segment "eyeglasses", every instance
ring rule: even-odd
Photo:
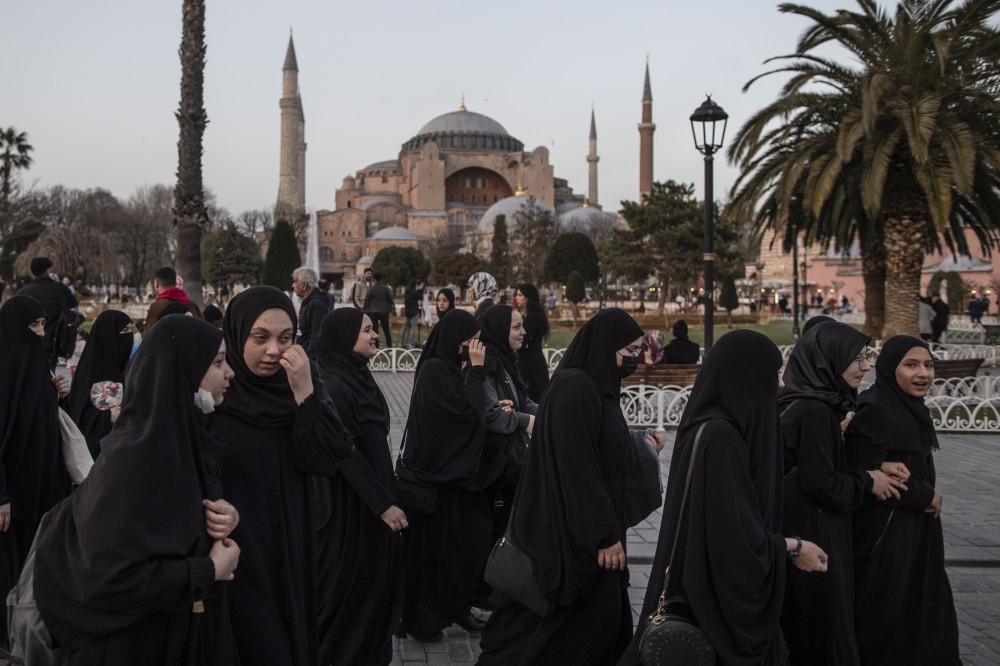
[[[631,358],[636,358],[640,355],[641,351],[641,347],[636,347],[630,346],[625,348],[625,350]]]
[[[860,353],[854,360],[858,363],[859,367],[864,363],[868,363],[869,365],[873,365],[877,358],[877,353],[873,350],[865,350]]]

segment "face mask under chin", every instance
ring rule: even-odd
[[[205,414],[209,414],[213,412],[215,408],[214,398],[210,392],[204,389],[199,387],[198,391],[194,393],[194,404],[198,410]]]

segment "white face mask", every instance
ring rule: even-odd
[[[215,408],[214,398],[210,392],[204,389],[199,387],[198,391],[194,395],[194,404],[202,413],[207,414],[212,413]]]

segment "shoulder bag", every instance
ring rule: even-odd
[[[75,485],[81,484],[88,474],[94,463],[93,459],[84,436],[70,416],[61,407],[57,409],[62,445],[62,452],[69,475]]]
[[[405,464],[403,457],[406,441],[406,430],[404,430],[400,451],[398,455],[395,467],[395,479],[392,490],[398,504],[405,512],[420,515],[428,515],[433,513],[437,503],[439,488],[437,484],[422,480]]]
[[[702,434],[707,422],[703,422],[697,431],[688,468],[674,540],[656,613],[651,617],[640,641],[641,662],[646,666],[665,666],[669,664],[683,664],[687,666],[714,666],[716,662],[715,652],[704,633],[693,618],[673,611],[668,607],[688,606],[686,598],[680,597],[667,599],[670,569],[675,554],[686,507],[694,465]]]
[[[489,557],[483,577],[486,583],[510,597],[540,617],[548,617],[553,611],[555,605],[548,598],[540,583],[535,564],[531,559],[516,543],[513,536],[514,517],[516,504],[511,508],[511,514],[504,535],[495,545]]]

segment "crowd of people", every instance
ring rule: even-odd
[[[459,307],[449,288],[436,293],[437,321],[420,352],[399,457],[391,460],[389,407],[368,366],[381,338],[370,304],[377,277],[351,295],[356,307],[332,308],[309,268],[292,275],[300,309],[279,289],[257,285],[232,298],[224,314],[198,310],[166,268],[156,273],[158,293],[136,349],[132,318],[108,309],[94,321],[71,383],[51,371],[47,307],[35,296],[17,294],[0,307],[0,584],[13,588],[32,548],[37,607],[53,642],[71,664],[389,664],[394,634],[434,643],[453,623],[481,637],[480,664],[639,664],[641,639],[662,596],[670,611],[699,624],[723,664],[959,664],[957,620],[947,579],[933,456],[938,441],[923,398],[933,379],[933,360],[924,341],[901,335],[886,341],[875,363],[876,382],[859,396],[858,390],[874,359],[867,335],[828,318],[811,319],[784,366],[777,346],[761,334],[741,329],[722,336],[702,363],[676,436],[665,497],[658,485],[663,433],[629,430],[620,406],[621,383],[641,362],[698,362],[697,347],[680,321],[668,346],[619,308],[602,309],[579,329],[550,379],[542,348],[550,328],[536,286],[519,284],[511,304],[497,303],[496,281],[486,272],[470,277],[475,314]],[[640,622],[632,626],[627,530],[648,516],[663,500],[663,519]],[[485,575],[494,543],[513,540],[529,560],[550,611],[542,613],[512,590],[492,588]],[[60,403],[84,433],[95,464],[84,482],[74,487],[61,456]],[[639,479],[653,477],[652,503]],[[413,301],[424,284],[414,281],[406,290]]]

